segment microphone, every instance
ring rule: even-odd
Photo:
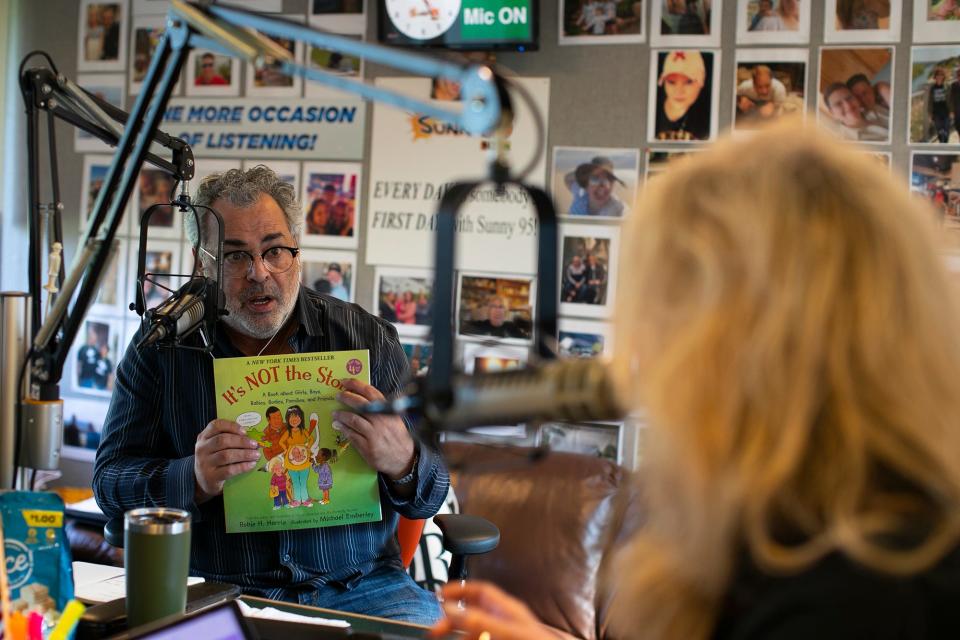
[[[363,413],[399,413],[411,411],[422,415],[436,431],[460,431],[477,426],[500,425],[531,421],[555,421],[570,422],[622,420],[626,414],[616,393],[607,361],[594,358],[552,360],[520,370],[468,375],[459,374],[454,377],[450,395],[445,398],[432,397],[423,380],[417,381],[411,393],[392,400],[367,404]]]
[[[193,333],[203,322],[206,314],[207,278],[195,277],[155,308],[146,313],[149,328],[145,335],[135,347],[142,349],[162,341],[169,343],[174,342]]]

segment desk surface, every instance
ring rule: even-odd
[[[360,632],[386,634],[403,637],[414,638],[426,638],[429,627],[381,618],[350,613],[249,596],[241,596],[241,600],[252,607],[259,608],[270,606],[283,611],[306,616],[341,619],[350,623],[353,630]]]

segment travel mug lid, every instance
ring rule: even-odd
[[[168,534],[177,534],[190,531],[191,517],[190,513],[184,510],[160,507],[150,507],[130,510],[125,513],[124,524],[125,530],[136,533],[157,535]]]

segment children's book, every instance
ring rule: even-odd
[[[269,356],[214,359],[214,370],[218,418],[236,421],[246,430],[249,437],[259,443],[261,455],[254,470],[229,479],[223,487],[227,533],[301,529],[377,521],[381,519],[377,474],[332,424],[332,411],[350,409],[336,400],[343,379],[354,378],[369,382],[369,356],[366,350]]]

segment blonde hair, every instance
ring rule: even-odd
[[[960,350],[956,336],[958,310],[932,234],[932,216],[874,160],[845,148],[797,122],[789,122],[743,141],[724,141],[707,152],[683,159],[651,183],[626,231],[620,281],[629,285],[618,297],[615,372],[622,394],[646,408],[651,424],[641,486],[647,497],[648,521],[615,562],[613,626],[625,631],[644,629],[644,637],[696,639],[710,636],[740,558],[773,575],[800,572],[835,550],[872,570],[901,575],[922,571],[940,559],[960,539],[960,393]]]

